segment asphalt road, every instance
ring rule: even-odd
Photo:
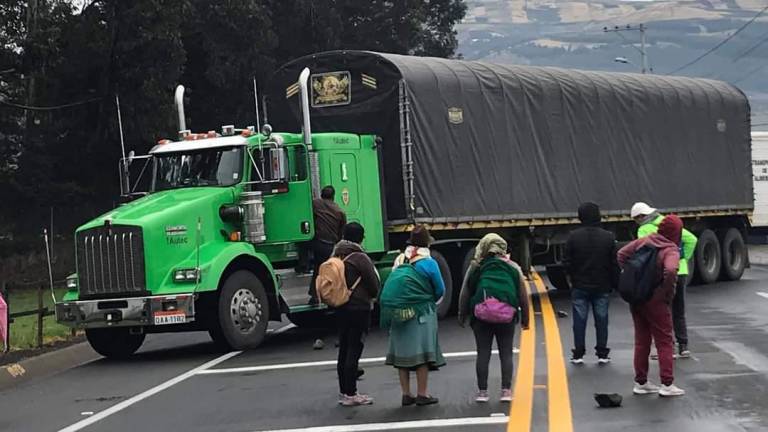
[[[472,331],[458,327],[453,319],[441,322],[440,339],[444,353],[449,353],[448,366],[430,376],[430,391],[441,400],[439,406],[400,408],[399,388],[394,370],[383,364],[387,336],[380,330],[370,334],[364,354],[366,374],[358,387],[376,399],[373,406],[350,408],[337,406],[333,336],[326,335],[326,349],[314,351],[311,344],[320,333],[287,327],[272,335],[262,348],[248,352],[223,354],[215,351],[206,334],[150,335],[140,353],[127,362],[98,361],[0,393],[0,431],[265,431],[269,430],[346,431],[378,430],[535,431],[718,431],[768,431],[768,327],[768,267],[754,267],[738,282],[689,287],[687,301],[692,358],[676,362],[676,382],[689,393],[676,399],[632,395],[632,326],[627,306],[617,297],[611,304],[610,341],[613,363],[602,367],[589,355],[585,365],[573,366],[566,361],[571,348],[570,317],[557,317],[557,310],[571,311],[566,292],[534,293],[535,327],[521,338],[517,335],[515,399],[511,405],[498,402],[498,360],[494,355],[491,372],[491,403],[479,405],[472,401],[475,385]],[[591,395],[596,392],[616,392],[625,396],[622,408],[598,409]],[[656,365],[652,365],[651,376],[658,382]],[[594,335],[590,328],[588,346],[593,345]]]

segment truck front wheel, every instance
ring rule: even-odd
[[[145,337],[145,333],[136,334],[132,334],[129,328],[125,327],[117,327],[115,328],[94,328],[85,330],[87,340],[93,349],[98,353],[110,359],[123,359],[129,357],[137,351],[143,343]]]
[[[269,303],[263,284],[253,273],[245,270],[240,270],[231,274],[226,280],[220,289],[218,305],[218,317],[210,331],[213,340],[224,347],[235,350],[251,349],[260,345],[265,338],[269,317]]]

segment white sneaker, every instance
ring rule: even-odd
[[[598,359],[598,364],[603,364],[601,365],[608,364],[611,362],[611,358],[609,357],[602,357]]]
[[[511,389],[502,389],[500,397],[500,401],[503,402],[511,402],[513,397]]]
[[[633,390],[633,393],[637,395],[641,395],[659,393],[660,391],[660,387],[654,384],[649,381],[645,382],[647,383],[641,384],[635,382]]]
[[[475,402],[480,403],[485,403],[489,402],[490,399],[489,394],[487,390],[479,390],[477,393],[475,398]]]
[[[369,395],[359,394],[352,396],[345,395],[343,400],[341,403],[342,406],[350,406],[369,405],[373,404],[373,399]]]
[[[575,357],[570,359],[570,362],[575,365],[579,365],[584,364],[584,361],[582,357],[575,358]]]
[[[663,397],[670,397],[681,396],[685,395],[685,390],[678,387],[674,384],[668,385],[662,385],[659,391],[659,395]]]

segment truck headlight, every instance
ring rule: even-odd
[[[196,267],[191,269],[178,269],[174,271],[174,276],[173,278],[175,282],[183,283],[196,282],[199,280],[200,272]]]
[[[66,279],[66,286],[68,290],[74,290],[78,288],[78,281],[76,277],[71,277]]]

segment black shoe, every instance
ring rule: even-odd
[[[356,378],[359,380],[365,373],[366,372],[362,369],[358,369],[356,374]]]
[[[416,398],[412,397],[414,396],[407,395],[403,395],[402,398],[402,406],[410,406],[416,403]]]
[[[439,399],[432,396],[419,396],[421,395],[417,396],[415,402],[417,406],[424,406],[428,405],[437,404],[439,401]]]

